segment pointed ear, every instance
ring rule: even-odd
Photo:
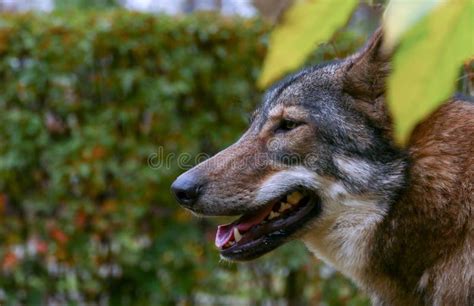
[[[384,45],[382,28],[378,28],[373,34],[363,49],[348,59],[345,68],[343,80],[344,91],[350,95],[353,99],[349,102],[354,108],[363,113],[371,120],[373,124],[377,127],[386,135],[387,139],[392,139],[392,128],[391,117],[385,101],[386,83],[391,67],[390,63],[392,54],[392,50],[387,49]]]
[[[345,91],[355,97],[361,98],[366,101],[374,100],[385,92],[386,79],[390,70],[391,51],[384,47],[383,40],[383,32],[382,28],[378,28],[372,35],[363,49],[348,59],[348,63],[346,67],[344,82],[344,87]]]

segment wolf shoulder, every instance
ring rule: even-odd
[[[473,305],[474,297],[474,257],[472,257],[474,225],[473,221],[474,205],[474,102],[467,97],[455,96],[442,105],[424,120],[416,126],[408,143],[408,149],[410,162],[409,179],[410,185],[402,201],[410,207],[405,217],[412,218],[412,224],[405,224],[411,236],[403,239],[414,239],[413,249],[422,253],[424,249],[429,251],[419,262],[420,267],[426,264],[430,254],[443,254],[426,267],[418,283],[418,290],[423,293],[424,299],[435,305]],[[418,236],[419,227],[428,229],[429,236]],[[411,215],[414,210],[417,215]]]
[[[409,140],[409,146],[412,150],[419,147],[426,148],[431,148],[432,152],[440,154],[447,153],[450,155],[474,153],[474,98],[460,95],[456,95],[444,103],[428,117],[416,126]],[[439,147],[436,150],[435,146]]]
[[[436,110],[424,120],[416,126],[408,142],[408,149],[411,160],[413,164],[412,167],[419,168],[425,173],[432,173],[443,178],[443,181],[452,181],[456,176],[456,181],[461,181],[468,182],[472,190],[472,181],[474,178],[474,101],[470,98],[459,95],[456,95],[444,103]]]

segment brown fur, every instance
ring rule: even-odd
[[[399,305],[408,303],[412,305],[474,305],[474,267],[473,250],[474,168],[474,108],[466,102],[449,101],[416,128],[411,138],[409,146],[411,165],[409,173],[409,187],[384,219],[376,233],[371,261],[371,265],[380,269],[375,275],[371,286],[373,292],[382,293],[390,304]]]

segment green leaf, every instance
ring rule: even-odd
[[[418,122],[431,112],[453,93],[460,66],[464,61],[474,54],[474,39],[471,32],[474,27],[474,2],[470,0],[452,0],[438,7],[418,23],[403,36],[398,50],[394,58],[394,71],[389,79],[388,90],[389,103],[395,119],[396,135],[399,141],[404,142],[415,125]]]
[[[287,72],[296,68],[303,63],[306,58],[316,46],[324,42],[328,41],[336,30],[345,24],[358,2],[357,0],[307,0],[298,3],[292,6],[285,15],[283,23],[272,32],[270,39],[270,47],[264,63],[263,70],[258,81],[258,85],[262,88],[268,85]]]

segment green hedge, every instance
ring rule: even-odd
[[[52,301],[74,305],[79,301],[117,305],[153,305],[211,299],[213,295],[237,299],[252,296],[253,301],[285,296],[285,289],[252,285],[252,275],[256,274],[277,280],[284,279],[288,272],[303,271],[304,278],[319,279],[317,267],[310,264],[300,245],[285,248],[261,262],[269,266],[253,264],[240,266],[220,264],[217,253],[212,246],[214,225],[211,221],[194,218],[176,205],[169,192],[169,184],[181,171],[174,160],[158,168],[150,166],[149,159],[154,153],[175,154],[186,152],[193,156],[201,152],[214,153],[237,138],[246,126],[246,115],[259,99],[260,94],[254,86],[265,53],[268,27],[258,20],[228,19],[211,15],[204,15],[176,18],[116,11],[82,15],[64,13],[60,15],[1,15],[0,23],[0,301],[36,305]],[[350,284],[330,275],[332,282],[312,286],[305,296],[322,296],[342,304],[360,299]]]

